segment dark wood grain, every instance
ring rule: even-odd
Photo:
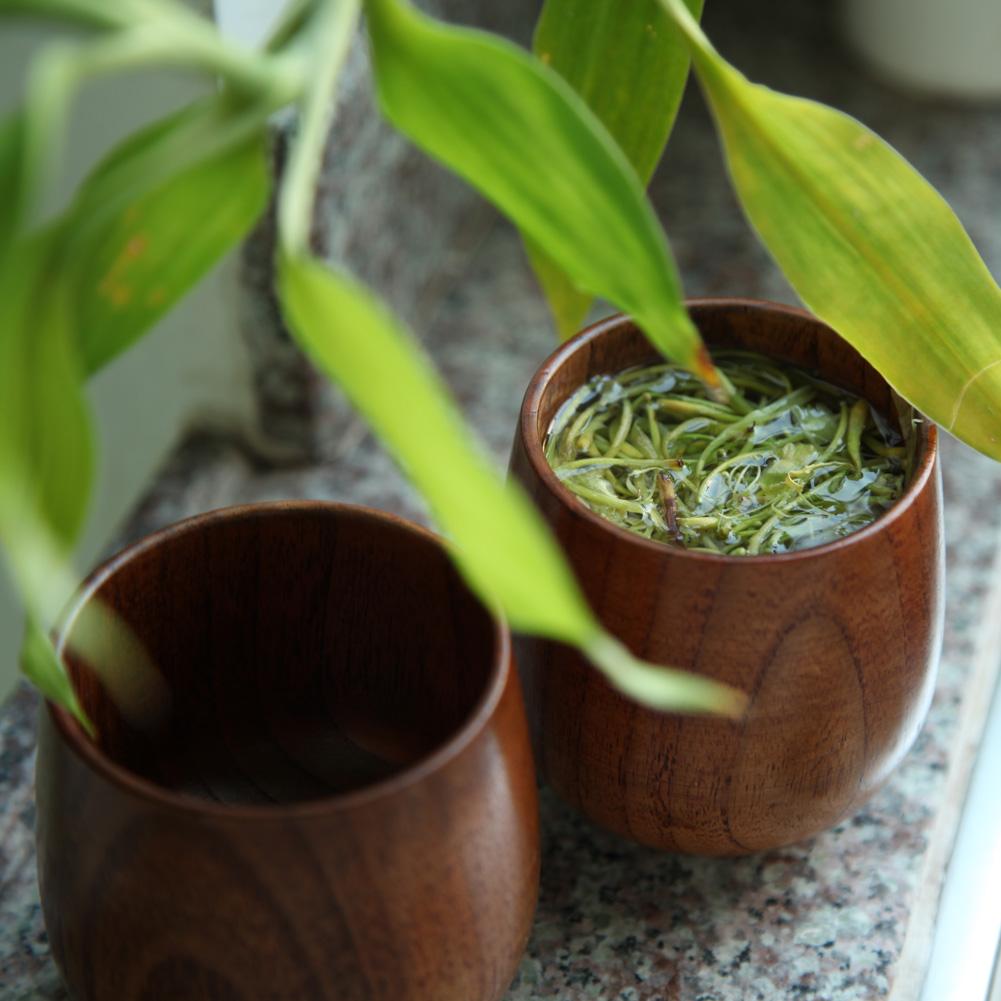
[[[672,851],[723,855],[753,852],[801,840],[837,822],[870,796],[911,747],[930,704],[943,624],[943,547],[935,427],[920,424],[915,474],[903,497],[871,526],[826,546],[775,556],[729,557],[695,553],[644,539],[603,521],[563,488],[546,463],[541,444],[556,410],[588,377],[651,361],[656,355],[637,329],[624,318],[614,317],[593,326],[559,349],[542,366],[526,393],[512,457],[512,474],[523,483],[564,547],[590,602],[608,629],[644,658],[717,677],[750,694],[750,711],[741,722],[663,714],[640,707],[612,689],[576,652],[558,644],[526,638],[517,645],[540,768],[557,793],[599,824],[642,843]],[[801,310],[760,302],[720,299],[691,302],[693,317],[709,345],[744,347],[815,370],[870,400],[885,415],[896,419],[890,389],[877,372],[831,330]]]
[[[52,950],[77,1001],[327,1001],[496,1001],[512,979],[528,935],[537,894],[539,854],[535,779],[522,700],[507,630],[488,615],[461,582],[435,537],[389,515],[332,504],[295,503],[231,509],[184,522],[128,549],[93,576],[84,590],[107,599],[144,641],[169,683],[174,702],[169,724],[155,735],[136,732],[120,717],[90,670],[72,662],[75,685],[101,734],[95,746],[63,712],[49,707],[42,714],[37,782],[40,886]]]

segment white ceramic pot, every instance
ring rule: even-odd
[[[847,38],[864,60],[889,81],[917,91],[962,99],[1001,99],[1001,0],[842,0],[842,18]]]

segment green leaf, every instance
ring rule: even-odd
[[[88,730],[92,729],[47,634],[78,585],[70,558],[87,510],[95,462],[90,412],[82,388],[84,374],[79,360],[70,275],[60,252],[65,244],[65,231],[58,227],[18,240],[0,277],[0,542],[29,617],[21,659],[22,670],[46,697],[70,710]],[[123,713],[138,726],[155,719],[169,699],[163,681],[136,636],[107,609],[92,602],[79,612],[71,647],[92,663]]]
[[[445,26],[417,12],[403,0],[370,0],[366,3],[379,98],[386,116],[415,142],[473,184],[502,209],[537,246],[545,251],[581,290],[604,297],[634,317],[658,349],[715,384],[715,370],[683,305],[678,276],[663,233],[634,171],[605,128],[563,79],[518,47],[482,32]]]
[[[998,460],[1001,456],[1001,291],[948,204],[896,151],[863,125],[846,115],[816,103],[780,94],[748,81],[718,55],[678,0],[663,0],[687,35],[698,75],[712,107],[725,149],[734,186],[754,228],[806,305],[856,347],[911,404],[974,447]]]
[[[84,396],[70,301],[60,277],[60,261],[57,255],[58,230],[19,241],[0,277],[0,515],[6,512],[3,534],[8,541],[20,534],[16,518],[32,511],[59,545],[68,549],[76,539],[84,519],[93,472],[94,456],[89,411]]]
[[[207,153],[198,161],[172,173],[159,167],[164,160],[172,165],[175,134],[191,123],[189,114],[156,125],[115,152],[82,189],[70,213],[68,225],[73,235],[66,247],[67,264],[73,271],[78,301],[78,321],[84,362],[88,373],[97,370],[136,341],[196,283],[254,224],[267,202],[269,175],[263,134],[259,133],[235,146]],[[145,179],[158,176],[164,178],[151,186]]]
[[[3,208],[0,212],[0,268],[4,264],[7,253],[20,225],[23,208],[21,185],[23,130],[23,120],[20,114],[15,113],[5,118],[0,125],[0,204]]]
[[[85,373],[79,355],[81,344],[109,356],[139,335],[253,221],[267,193],[267,168],[260,138],[214,155],[144,192],[138,178],[126,201],[89,198],[102,176],[101,168],[64,220],[43,233],[16,237],[0,275],[0,539],[30,617],[21,667],[46,696],[63,705],[89,726],[46,634],[77,584],[70,558],[86,512],[93,476],[94,458],[90,416],[82,388]],[[80,616],[73,646],[92,662],[124,713],[139,724],[156,716],[168,701],[162,681],[135,636],[106,609],[95,606]],[[116,246],[127,246],[137,233],[149,235],[152,253],[128,256],[131,268],[110,273],[136,290],[165,288],[164,302],[146,302],[143,309],[104,310],[94,275],[108,274],[106,261],[116,261]],[[125,169],[141,161],[146,143],[132,140],[127,155],[112,155],[107,166]],[[92,367],[104,359],[91,354]]]
[[[84,396],[69,298],[62,282],[57,250],[58,230],[15,241],[0,274],[0,535],[14,579],[29,611],[29,620],[21,666],[41,691],[85,720],[63,670],[40,623],[51,623],[76,582],[68,567],[69,554],[84,520],[93,476],[94,456],[90,416]]]
[[[548,304],[560,341],[566,341],[582,329],[594,297],[590,293],[581,291],[560,267],[532,240],[526,237],[524,241],[526,254]]]
[[[648,183],[659,160],[676,117],[688,75],[689,57],[684,39],[657,0],[633,0],[625,5],[619,0],[546,0],[535,32],[534,49],[539,58],[565,79],[590,107],[626,155],[644,185]],[[529,258],[548,299],[562,340],[579,330],[592,298],[576,289],[572,281],[537,247],[528,243]],[[704,0],[685,0],[696,19],[701,15]]]
[[[660,158],[679,109],[690,64],[686,42],[657,0],[635,0],[625,5],[616,0],[546,0],[535,33],[533,48],[540,59],[562,76],[587,103],[627,156],[642,181],[648,182]],[[704,0],[684,0],[696,19],[701,15]]]
[[[77,697],[62,661],[40,621],[52,625],[63,612],[67,599],[77,588],[77,578],[63,550],[56,546],[44,526],[28,511],[16,521],[17,537],[5,541],[8,556],[29,613],[20,659],[21,670],[47,698],[69,710],[91,734],[94,730]],[[134,726],[146,730],[163,722],[171,702],[170,690],[142,642],[123,619],[102,602],[92,599],[72,610],[73,628],[64,646],[86,662],[99,674],[103,685],[124,717]],[[0,532],[7,526],[0,517]]]
[[[284,258],[281,265],[280,291],[292,330],[308,355],[346,391],[428,500],[438,520],[453,534],[465,569],[480,594],[495,594],[514,623],[525,628],[556,633],[568,641],[583,642],[593,630],[589,613],[545,531],[531,515],[528,503],[519,491],[504,486],[484,456],[474,448],[458,414],[426,358],[388,312],[363,287],[308,258]],[[542,602],[525,593],[525,580],[532,581],[549,600]]]
[[[246,143],[260,140],[265,133],[270,108],[266,105],[225,93],[197,100],[183,108],[151,123],[128,136],[108,153],[81,185],[76,196],[77,225],[84,224],[101,209],[110,207],[117,211],[174,177],[208,159],[225,154]]]
[[[93,735],[94,729],[84,712],[66,671],[50,640],[33,619],[29,617],[20,654],[20,669],[44,697],[71,712],[84,726]]]
[[[513,626],[575,644],[590,652],[613,682],[654,705],[691,711],[739,711],[743,698],[730,689],[705,678],[640,663],[603,632],[589,610],[557,546],[527,497],[513,484],[505,484],[470,439],[457,410],[431,366],[399,323],[363,286],[307,257],[282,254],[279,265],[279,289],[286,317],[295,337],[314,362],[347,393],[428,501],[436,519],[453,541],[453,556],[471,586],[491,606],[498,602]]]
[[[113,28],[123,26],[129,16],[136,13],[136,5],[123,0],[0,0],[0,17],[51,19],[92,28]]]
[[[0,540],[29,615],[21,660],[22,669],[41,691],[90,727],[47,632],[77,584],[70,557],[86,513],[94,465],[90,416],[81,386],[85,376],[137,339],[254,223],[267,198],[268,172],[263,139],[267,107],[222,96],[193,106],[138,133],[119,146],[85,182],[64,218],[44,232],[26,235],[19,232],[33,195],[23,111],[0,124],[0,189],[6,209],[0,225]],[[135,635],[107,609],[93,603],[80,612],[72,646],[92,662],[123,712],[139,726],[157,716],[169,700],[162,680]],[[47,136],[50,124],[40,111],[39,135]]]

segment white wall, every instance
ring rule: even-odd
[[[231,422],[250,422],[252,411],[249,366],[236,326],[235,261],[230,260],[217,269],[138,346],[95,377],[90,388],[100,435],[100,471],[90,519],[80,553],[81,570],[90,566],[150,481],[152,475],[185,428],[205,417]],[[164,113],[205,91],[207,82],[176,75],[146,73],[93,85],[75,107],[61,185],[64,196],[109,144],[145,120]],[[0,114],[16,103],[30,54],[46,37],[38,30],[22,26],[0,29]],[[16,653],[20,642],[21,614],[9,583],[0,568],[0,699],[16,681]]]

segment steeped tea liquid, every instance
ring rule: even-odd
[[[824,544],[861,528],[887,509],[905,488],[909,456],[902,436],[866,401],[807,372],[750,352],[720,350],[713,355],[729,392],[726,403],[711,399],[698,379],[680,367],[664,363],[593,378],[566,402],[554,419],[546,444],[546,458],[564,485],[593,510],[615,524],[646,537],[701,552],[734,555],[778,553]]]

